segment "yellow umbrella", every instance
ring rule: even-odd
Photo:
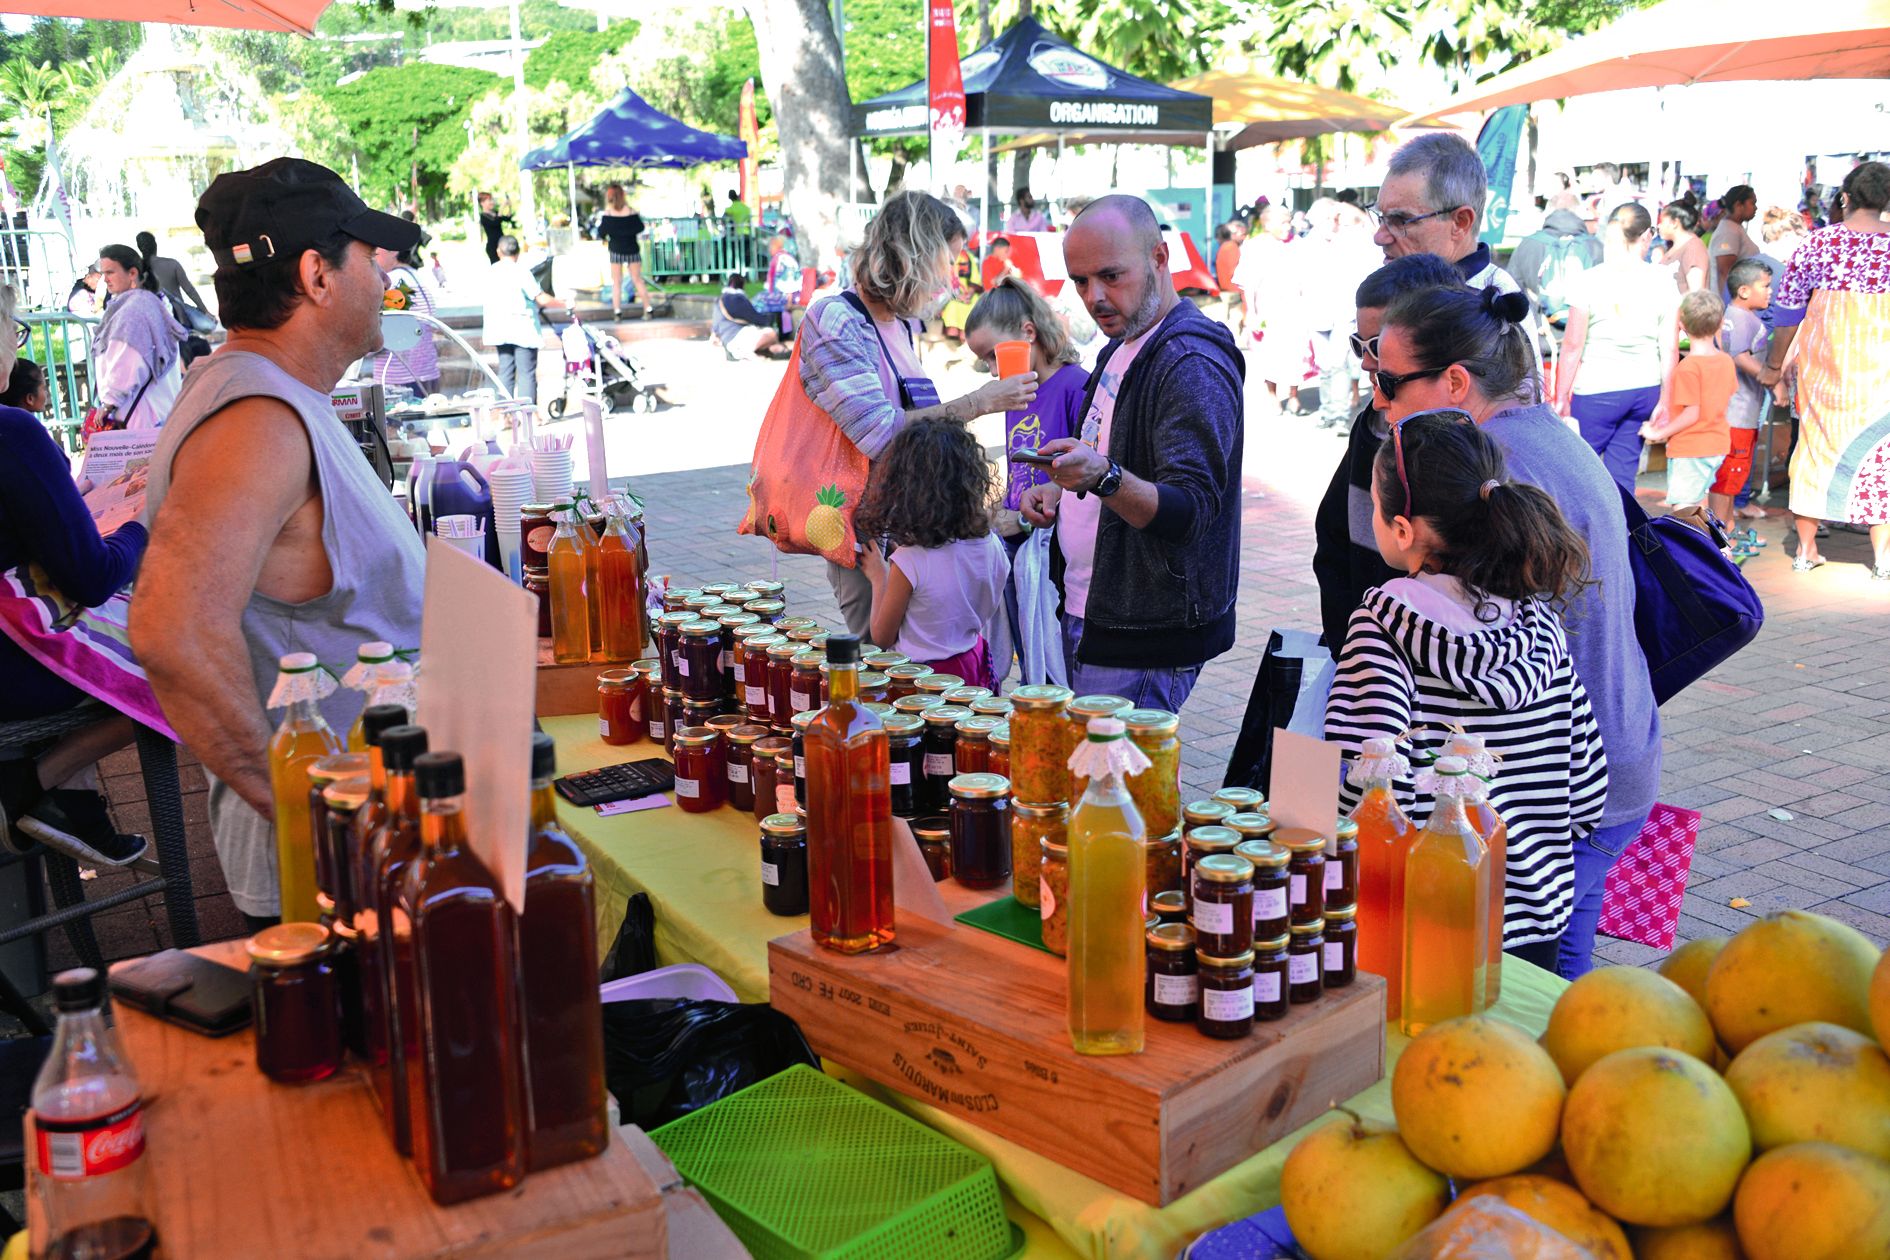
[[[1782,5],[1773,0],[1670,0],[1628,15],[1598,31],[1483,82],[1415,117],[1413,121],[1567,96],[1631,88],[1731,81],[1842,78],[1890,78],[1890,0],[1819,0],[1814,4]]]
[[[24,15],[151,22],[180,25],[254,29],[313,35],[316,20],[329,5],[330,0],[9,0],[7,12]]]

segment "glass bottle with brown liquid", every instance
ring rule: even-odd
[[[601,1012],[594,912],[594,878],[580,849],[559,826],[552,783],[557,763],[552,737],[539,732],[533,738],[531,828],[527,854],[525,908],[519,927],[519,973],[527,1072],[528,1117],[527,1164],[532,1172],[600,1154],[608,1144]]]
[[[1420,789],[1435,793],[1431,814],[1411,845],[1406,860],[1404,919],[1403,996],[1399,1028],[1409,1037],[1445,1020],[1483,1011],[1489,931],[1487,851],[1465,811],[1465,799],[1474,789],[1462,758],[1444,756],[1419,780]]]
[[[421,853],[407,868],[393,916],[394,933],[411,941],[412,965],[405,971],[411,1009],[418,1013],[418,1051],[408,1059],[408,1105],[414,1164],[435,1203],[449,1204],[511,1188],[524,1174],[525,1114],[518,1035],[516,922],[499,885],[469,848],[464,815],[465,772],[459,754],[432,751],[415,759],[414,776],[420,799]]]
[[[830,699],[805,728],[810,925],[815,944],[844,953],[860,953],[883,946],[894,940],[892,830],[888,737],[880,718],[858,702],[860,638],[851,634],[832,634],[826,642]]]
[[[597,576],[601,647],[606,660],[625,662],[635,660],[643,653],[641,582],[637,554],[637,541],[630,533],[620,499],[612,498],[606,505],[605,528],[597,546]]]
[[[368,1030],[369,1070],[390,1138],[401,1154],[411,1152],[405,1059],[415,1048],[415,1021],[409,1011],[403,1020],[396,973],[411,964],[410,940],[400,940],[392,930],[391,907],[408,865],[419,852],[419,808],[414,781],[413,763],[429,746],[424,728],[398,724],[381,732],[379,746],[384,784],[378,800],[372,795],[357,817],[357,846],[363,858],[357,887],[362,890],[362,906],[356,917],[364,1015]]]
[[[594,641],[590,632],[589,577],[590,556],[595,552],[594,544],[588,551],[579,532],[589,529],[568,510],[559,517],[554,535],[547,549],[550,590],[553,660],[559,664],[582,663],[589,661]]]
[[[1364,742],[1360,758],[1348,770],[1349,781],[1363,790],[1350,818],[1358,827],[1357,968],[1380,976],[1386,980],[1386,1020],[1398,1020],[1402,1010],[1406,855],[1417,833],[1397,802],[1394,781],[1410,776],[1410,766],[1390,738],[1374,738]]]
[[[1485,1001],[1486,1008],[1496,1004],[1500,996],[1506,883],[1506,855],[1507,825],[1489,801],[1489,786],[1496,774],[1495,762],[1481,736],[1457,732],[1446,742],[1445,754],[1464,758],[1472,783],[1472,792],[1465,800],[1466,815],[1484,843],[1489,855],[1489,901],[1490,923]]]

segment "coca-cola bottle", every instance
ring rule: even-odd
[[[36,1136],[35,1189],[50,1240],[44,1253],[48,1260],[129,1260],[153,1254],[157,1236],[149,1211],[149,1175],[146,1161],[140,1087],[102,1013],[103,981],[96,969],[79,968],[59,973],[53,983],[59,1021],[51,1051],[36,1080],[32,1100]]]

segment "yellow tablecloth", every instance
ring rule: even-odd
[[[807,919],[771,916],[761,904],[758,835],[752,820],[731,810],[689,815],[674,806],[605,818],[560,802],[560,819],[590,857],[598,880],[600,933],[606,946],[614,939],[630,894],[645,891],[655,905],[657,955],[661,963],[699,962],[717,971],[746,1002],[768,1000],[766,941],[805,928]],[[1014,1213],[1030,1240],[1027,1256],[1078,1255],[1103,1260],[1168,1260],[1188,1241],[1210,1228],[1264,1210],[1279,1203],[1279,1175],[1287,1153],[1307,1129],[1294,1133],[1164,1208],[1154,1208],[948,1114],[877,1086],[847,1071],[835,1070],[842,1079],[915,1116],[991,1160],[1006,1190],[1036,1221]],[[1505,962],[1502,999],[1495,1013],[1539,1035],[1564,981],[1526,963]],[[648,743],[614,748],[599,741],[594,716],[543,719],[558,744],[560,773],[657,755]],[[1392,1120],[1388,1078],[1349,1101],[1361,1115]],[[1395,1030],[1388,1035],[1387,1072],[1406,1042]]]

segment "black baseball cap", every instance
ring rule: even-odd
[[[217,266],[239,267],[296,257],[340,232],[379,248],[403,252],[417,245],[421,234],[419,224],[371,209],[334,170],[299,158],[278,158],[253,168],[218,175],[200,198],[195,218]]]

